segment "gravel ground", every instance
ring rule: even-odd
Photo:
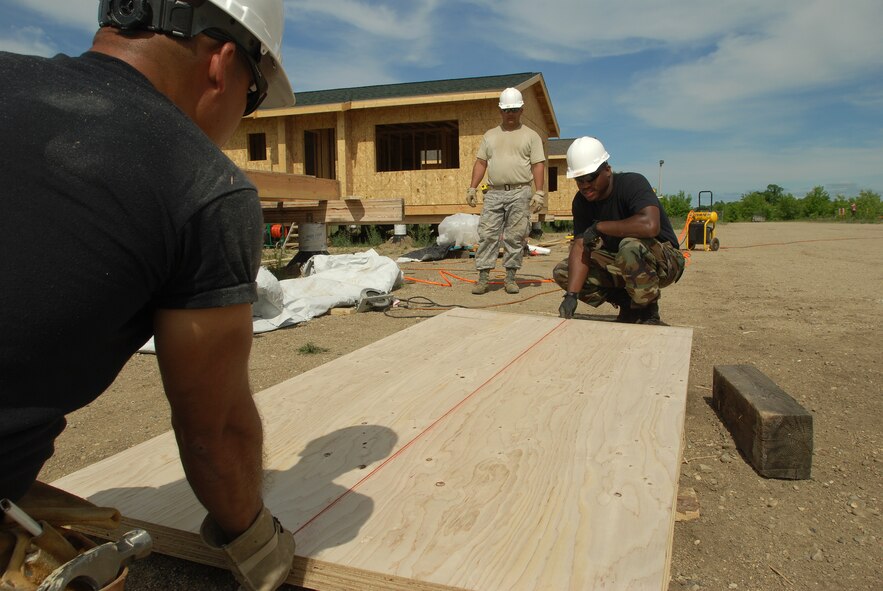
[[[883,225],[818,223],[718,224],[721,251],[694,251],[682,281],[664,290],[660,306],[664,322],[694,328],[681,485],[697,490],[701,518],[674,525],[670,589],[880,589],[883,535],[881,526],[883,381]],[[752,363],[814,415],[814,460],[812,478],[798,482],[760,478],[734,447],[732,438],[710,405],[713,366]],[[170,429],[168,413],[154,356],[135,355],[106,394],[69,417],[70,425],[58,440],[56,453],[40,476],[48,482]],[[397,309],[387,315],[377,312],[317,318],[299,326],[256,336],[251,363],[253,385],[256,392],[423,320],[438,311]],[[567,253],[561,235],[547,235],[535,242],[552,242],[552,255],[527,258],[519,277],[534,280],[516,296],[506,295],[501,286],[482,297],[471,296],[468,283],[451,277],[451,287],[411,281],[394,293],[400,299],[423,297],[444,305],[487,306],[505,312],[556,315],[562,293],[552,284],[541,282]],[[226,572],[155,554],[133,565],[127,588],[131,591],[152,590],[236,589]],[[408,277],[444,284],[442,270],[471,281],[476,277],[470,259],[402,265]],[[580,303],[578,317],[609,322],[616,315],[613,307],[591,309]],[[410,249],[402,245],[383,245],[376,250],[394,258]],[[328,350],[307,356],[297,351],[307,342]]]

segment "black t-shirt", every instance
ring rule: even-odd
[[[244,175],[191,120],[135,70],[120,60],[92,52],[76,58],[60,55],[50,59],[0,53],[0,233],[0,497],[19,497],[53,451],[53,437],[64,428],[64,415],[91,402],[109,386],[128,359],[152,335],[152,316],[156,309],[210,308],[256,301],[255,278],[260,265],[263,221],[256,191]]]
[[[654,191],[645,177],[639,173],[623,172],[614,174],[612,178],[613,190],[605,200],[589,202],[578,191],[572,200],[572,213],[574,221],[574,235],[578,236],[596,221],[622,220],[632,216],[645,207],[652,206],[659,208],[660,216],[660,231],[656,239],[660,242],[669,242],[676,248],[680,247],[670,222]],[[618,251],[621,238],[604,236],[604,250],[614,252]]]

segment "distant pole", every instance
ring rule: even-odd
[[[661,195],[661,185],[662,167],[664,163],[664,160],[659,160],[659,172],[657,188],[657,195]]]

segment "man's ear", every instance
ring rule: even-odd
[[[229,82],[229,75],[231,66],[238,57],[236,46],[233,42],[225,42],[212,51],[209,60],[208,80],[213,90],[219,94],[223,94]]]

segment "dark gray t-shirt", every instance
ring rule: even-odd
[[[75,58],[60,55],[50,59],[0,53],[0,233],[0,497],[20,497],[52,452],[54,438],[64,427],[64,415],[89,403],[107,388],[129,358],[151,335],[155,309],[207,308],[255,302],[263,223],[257,192],[242,173],[195,124],[133,68],[114,58],[91,52]]]

